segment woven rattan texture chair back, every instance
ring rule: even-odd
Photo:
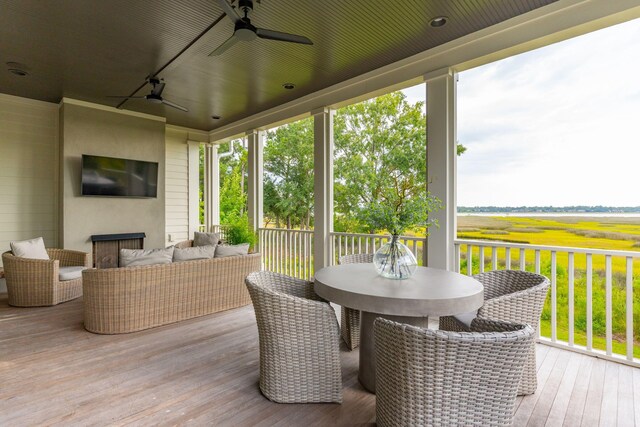
[[[250,274],[245,281],[254,306],[259,335],[260,357],[260,388],[265,397],[273,401],[284,403],[342,402],[342,383],[339,352],[339,329],[335,313],[329,304],[314,293],[312,283],[277,273],[262,271]]]
[[[352,350],[358,347],[360,343],[360,318],[361,314],[359,310],[353,309],[346,307],[341,307],[341,335],[348,349]],[[373,254],[352,254],[350,255],[346,255],[339,258],[339,264],[369,263],[373,263]]]
[[[549,280],[544,276],[529,272],[514,270],[495,270],[473,276],[484,285],[485,303],[478,311],[477,316],[481,318],[528,324],[537,330],[541,314],[550,284]],[[537,375],[535,349],[533,347],[530,351],[530,356],[525,369],[519,392],[522,395],[535,393],[537,386]],[[452,331],[464,331],[468,329],[453,317],[442,317],[440,321],[440,329]]]
[[[512,426],[518,386],[529,351],[534,345],[534,330],[529,326],[476,319],[472,324],[473,332],[454,332],[423,329],[378,318],[374,324],[376,359],[376,421],[378,426],[415,426],[419,425],[442,426],[474,425],[483,426]]]
[[[61,249],[47,249],[50,260],[20,258],[15,256],[10,252],[3,253],[2,258],[6,281],[9,305],[23,307],[46,306],[51,306],[80,297],[82,293],[82,278],[64,281],[59,281],[59,267],[65,267],[78,266],[91,267],[89,254],[84,252]]]

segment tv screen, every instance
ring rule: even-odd
[[[143,161],[88,155],[82,155],[82,172],[81,195],[86,196],[136,197],[145,198],[157,198],[158,163]]]

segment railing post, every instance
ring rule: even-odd
[[[452,70],[447,68],[435,71],[425,76],[427,95],[427,151],[426,155],[427,169],[427,188],[432,195],[440,199],[444,206],[442,210],[432,213],[431,217],[438,220],[439,227],[431,227],[429,236],[427,240],[427,260],[429,266],[454,271],[454,240],[456,236],[456,107],[456,77]]]
[[[314,117],[314,246],[313,250],[314,262],[314,270],[317,271],[323,267],[331,265],[331,246],[330,241],[333,228],[333,152],[334,148],[333,129],[333,120],[334,110],[327,108],[323,108],[311,112]]]
[[[265,132],[256,130],[247,133],[248,155],[247,159],[248,167],[248,173],[247,200],[249,227],[256,233],[263,224],[263,152]],[[260,242],[258,242],[258,250],[260,250]]]

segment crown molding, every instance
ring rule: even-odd
[[[131,110],[119,109],[113,107],[75,99],[71,98],[63,97],[58,105],[61,107],[65,104],[80,106],[109,112],[119,114],[125,115],[157,121],[161,122],[166,123],[166,118],[149,114],[132,111]]]

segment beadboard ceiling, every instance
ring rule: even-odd
[[[167,123],[205,130],[211,130],[442,44],[551,3],[556,0],[261,0],[250,15],[253,24],[260,27],[307,36],[315,43],[311,46],[257,39],[238,43],[220,57],[208,57],[209,53],[233,33],[233,24],[214,0],[0,0],[0,56],[4,70],[0,70],[0,92],[44,101],[57,102],[66,97],[112,106],[120,104],[106,95],[129,95],[143,85],[147,76],[156,72],[177,56],[159,75],[167,84],[163,97],[190,109],[188,113],[140,100],[128,100],[122,108],[167,117]],[[22,78],[8,72],[6,62],[25,64],[29,75]],[[434,29],[428,24],[432,18],[443,15],[449,18],[448,25]],[[296,89],[288,91],[281,86],[287,82],[296,83]],[[136,94],[148,94],[151,86],[145,85]],[[213,120],[211,115],[219,115],[223,119]]]

